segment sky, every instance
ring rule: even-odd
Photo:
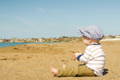
[[[119,35],[120,33],[120,0],[0,0],[0,38],[37,38],[42,37],[40,38],[47,37],[52,37],[71,36],[80,36],[79,31],[80,28],[85,26],[96,25],[100,27],[107,36],[108,34],[115,35]]]

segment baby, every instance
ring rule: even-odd
[[[53,68],[51,69],[54,76],[63,77],[72,76],[70,77],[81,76],[103,76],[104,70],[105,61],[105,57],[104,52],[100,43],[100,41],[104,36],[102,32],[98,27],[94,26],[87,26],[89,27],[82,28],[80,29],[80,33],[81,33],[83,40],[83,44],[84,42],[86,46],[87,46],[84,53],[83,54],[79,53],[75,53],[74,58],[79,61],[83,63],[84,63],[84,64],[64,65],[63,66],[61,69]]]

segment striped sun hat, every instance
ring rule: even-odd
[[[104,35],[100,28],[96,26],[90,26],[82,28],[80,30],[81,35],[87,37],[91,39],[97,40],[101,40],[104,36]]]

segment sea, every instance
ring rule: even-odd
[[[17,42],[15,43],[0,43],[0,47],[6,47],[19,45],[28,44],[51,44],[53,42],[41,42],[29,43]]]

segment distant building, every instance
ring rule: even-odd
[[[10,39],[3,39],[3,42],[10,42]]]
[[[3,42],[3,39],[0,39],[0,42]]]
[[[39,38],[38,37],[38,42],[43,42],[43,39]]]
[[[14,38],[9,41],[11,42],[20,42],[19,39]]]
[[[103,37],[106,39],[108,39],[114,38],[116,37],[112,35],[108,35],[108,36]]]
[[[32,38],[32,41],[35,42],[43,42],[43,39],[39,38]]]
[[[120,34],[119,36],[115,36],[115,38],[120,38]]]
[[[43,42],[44,40],[45,39],[37,38],[27,38],[21,39],[14,38],[10,39],[0,39],[0,42],[12,42],[10,43],[15,42]]]

